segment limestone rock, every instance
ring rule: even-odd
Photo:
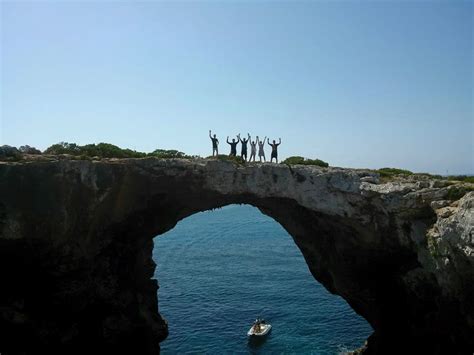
[[[157,295],[158,283],[152,279],[155,266],[151,255],[154,237],[174,227],[178,221],[194,213],[234,203],[250,203],[280,223],[289,233],[303,254],[313,276],[331,292],[340,295],[373,326],[374,332],[361,352],[368,354],[402,353],[407,349],[414,353],[461,354],[474,351],[474,308],[474,247],[473,243],[474,193],[468,193],[425,179],[410,179],[381,183],[367,170],[262,164],[239,165],[217,160],[136,159],[72,160],[66,156],[38,156],[34,160],[0,163],[0,273],[2,284],[0,301],[0,352],[51,353],[55,351],[63,353],[89,352],[92,343],[97,352],[152,354],[159,350],[159,342],[167,336],[167,323],[159,313]],[[457,203],[446,203],[458,194]]]

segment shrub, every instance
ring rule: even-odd
[[[21,152],[15,147],[10,146],[6,145],[2,145],[4,146],[0,146],[0,159],[4,160],[15,161],[19,160],[23,157],[22,156]]]
[[[97,156],[103,158],[139,158],[144,157],[148,154],[128,149],[123,149],[110,143],[89,144],[82,146],[80,146],[74,143],[60,142],[47,148],[44,153],[53,155],[66,154],[85,157],[93,157]]]
[[[77,155],[81,154],[80,148],[77,144],[73,143],[61,142],[60,143],[54,144],[46,149],[44,152],[46,154],[50,154],[54,155],[65,154]]]
[[[461,181],[470,183],[474,183],[474,176],[461,175],[457,175],[455,176],[448,176],[447,179],[450,180]]]
[[[384,168],[376,170],[380,175],[382,177],[389,177],[395,175],[411,175],[414,173],[410,171],[402,169],[394,168]]]
[[[123,149],[119,147],[112,144],[106,143],[101,143],[97,144],[89,144],[79,148],[82,154],[91,157],[96,156],[108,158],[138,158],[145,157],[146,153],[139,152],[128,149]]]
[[[448,191],[446,198],[446,199],[451,200],[457,200],[463,197],[467,192],[474,191],[474,188],[469,186],[451,186]]]
[[[96,157],[101,158],[136,158],[153,157],[167,159],[173,158],[194,159],[199,159],[199,156],[190,156],[177,150],[171,150],[157,149],[150,153],[146,153],[128,149],[123,149],[115,145],[108,143],[89,144],[82,146],[73,143],[61,142],[52,145],[45,150],[43,154],[58,155],[66,154],[81,159],[87,159]],[[22,153],[29,154],[41,154],[41,152],[35,148],[26,145],[19,148],[21,149],[19,150],[13,147],[6,146],[0,147],[0,158],[5,157],[7,153],[11,156],[15,156],[20,160]]]
[[[171,150],[157,149],[152,152],[147,154],[147,156],[151,156],[152,157],[168,159],[173,158],[191,158],[191,157],[182,152],[175,150]]]
[[[19,151],[23,154],[29,154],[36,155],[41,154],[41,151],[35,148],[28,145],[23,145],[25,146],[20,146]]]
[[[328,167],[329,165],[328,163],[319,159],[310,159],[299,156],[292,156],[288,158],[281,162],[281,164],[292,165],[313,165],[323,167]]]

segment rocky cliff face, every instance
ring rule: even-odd
[[[279,222],[290,234],[301,251],[314,277],[331,292],[341,296],[373,326],[374,332],[362,350],[367,354],[388,354],[406,350],[437,354],[471,354],[474,349],[473,333],[474,327],[474,191],[462,196],[459,186],[430,180],[381,183],[373,172],[361,170],[261,164],[238,166],[228,162],[209,160],[186,161],[182,160],[134,159],[93,161],[54,159],[0,164],[0,270],[2,285],[0,296],[0,351],[4,354],[24,352],[77,353],[93,350],[105,352],[157,354],[160,341],[167,337],[167,325],[159,314],[156,281],[151,279],[155,266],[151,258],[152,238],[172,228],[179,220],[197,212],[234,203],[252,204]]]

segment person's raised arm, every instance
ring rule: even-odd
[[[227,143],[230,144],[229,140],[229,136],[227,136]]]
[[[272,143],[271,145],[268,137],[267,141],[268,145],[272,146]]]
[[[279,138],[279,143],[276,145],[280,145],[281,143],[281,138]]]
[[[211,133],[211,130],[209,130],[209,138],[213,139],[212,138]]]

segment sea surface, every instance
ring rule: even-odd
[[[220,209],[199,213],[186,218],[170,231],[155,238],[153,257],[157,265],[155,274],[160,286],[158,291],[160,312],[169,321],[169,337],[161,344],[162,354],[188,353],[205,354],[237,353],[242,354],[337,354],[361,346],[372,331],[370,325],[353,311],[343,299],[330,293],[312,277],[301,253],[289,234],[275,221],[252,206],[244,205],[230,205]],[[263,317],[274,326],[267,337],[258,341],[249,340],[246,334],[255,317]]]

